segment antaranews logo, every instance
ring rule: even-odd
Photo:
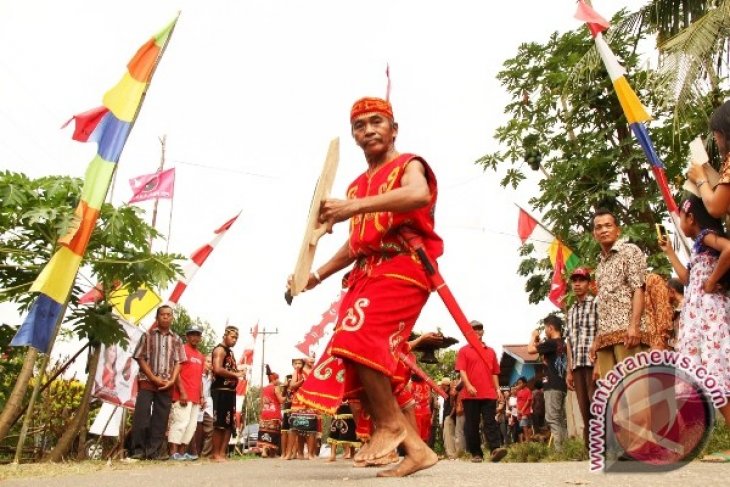
[[[702,450],[708,441],[714,425],[715,409],[724,406],[727,401],[720,384],[704,367],[695,363],[688,357],[674,351],[641,352],[620,362],[598,382],[591,406],[589,449],[590,470],[609,472],[663,472],[679,468],[695,458]]]

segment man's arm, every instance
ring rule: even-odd
[[[223,367],[223,362],[225,355],[225,353],[221,346],[214,350],[213,355],[213,372],[216,376],[228,378],[237,379],[242,376],[242,372],[233,372],[229,371]]]
[[[137,359],[140,369],[149,380],[151,382],[158,387],[162,386],[166,383],[153,373],[146,359],[139,357]]]
[[[495,374],[492,375],[495,389],[497,391],[498,397],[499,398],[501,397],[500,390],[499,380],[499,376]]]
[[[628,328],[624,344],[626,348],[633,348],[640,344],[640,329],[641,319],[644,308],[644,291],[643,287],[638,287],[634,289],[632,298],[631,321]]]
[[[186,406],[189,399],[180,374],[179,373],[175,379],[174,383],[177,388],[179,392],[179,401],[182,406]]]
[[[322,282],[323,281],[330,276],[347,267],[354,262],[355,258],[354,256],[350,255],[349,242],[346,242],[330,259],[317,270],[317,271]],[[317,286],[320,283],[314,275],[314,273],[310,273],[308,281],[305,289],[310,290]]]
[[[423,207],[430,202],[431,196],[426,177],[425,166],[419,160],[412,160],[406,167],[404,174],[401,180],[401,187],[392,190],[382,194],[356,199],[341,200],[329,199],[323,202],[320,212],[320,222],[332,221],[336,223],[349,219],[352,215],[376,212],[404,212]]]
[[[538,352],[537,346],[539,342],[539,329],[538,331],[537,329],[532,332],[530,341],[527,346],[527,349],[528,353],[533,354],[537,354]]]
[[[464,370],[460,370],[460,376],[465,387],[469,395],[474,396],[478,393],[476,389],[471,383],[466,372]]]
[[[574,391],[574,382],[572,360],[572,351],[570,343],[570,340],[566,340],[566,351],[567,361],[566,380],[566,384],[569,390]]]

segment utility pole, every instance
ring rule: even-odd
[[[278,334],[278,327],[273,331],[267,331],[266,328],[259,332],[260,335],[262,335],[262,355],[261,370],[260,377],[261,381],[260,384],[262,389],[264,386],[264,381],[263,383],[265,364],[265,351],[266,335],[273,335]]]

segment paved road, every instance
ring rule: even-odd
[[[56,487],[160,487],[171,485],[176,487],[201,486],[221,487],[226,486],[313,486],[322,487],[350,485],[360,487],[376,486],[421,487],[452,486],[465,487],[495,485],[500,487],[523,486],[562,486],[617,487],[630,486],[653,487],[694,486],[709,487],[730,485],[730,466],[707,464],[696,462],[676,471],[660,474],[594,474],[589,472],[587,462],[525,464],[513,463],[491,464],[475,464],[459,461],[442,461],[432,468],[404,479],[376,479],[374,469],[356,469],[342,460],[332,465],[322,460],[312,461],[289,461],[257,459],[245,461],[234,461],[224,464],[205,462],[168,463],[144,466],[100,466],[98,470],[81,475],[64,473],[56,477],[39,477],[2,481],[2,487],[52,485]]]

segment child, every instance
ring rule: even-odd
[[[730,298],[724,293],[729,289],[730,241],[725,236],[720,220],[710,216],[701,199],[692,195],[683,201],[680,210],[680,227],[686,236],[695,240],[689,266],[684,267],[678,258],[671,245],[665,238],[658,243],[666,253],[680,280],[686,286],[685,299],[680,319],[681,325],[677,346],[679,352],[693,360],[696,366],[702,365],[715,377],[725,390],[726,395],[730,397]],[[730,450],[704,457],[710,461],[730,462]],[[719,409],[728,425],[730,423],[730,403]]]
[[[525,377],[521,377],[517,379],[516,385],[517,391],[516,393],[517,407],[519,414],[519,424],[522,435],[521,442],[527,442],[531,441],[532,425],[532,403],[533,399],[531,390],[527,386],[527,381]]]

